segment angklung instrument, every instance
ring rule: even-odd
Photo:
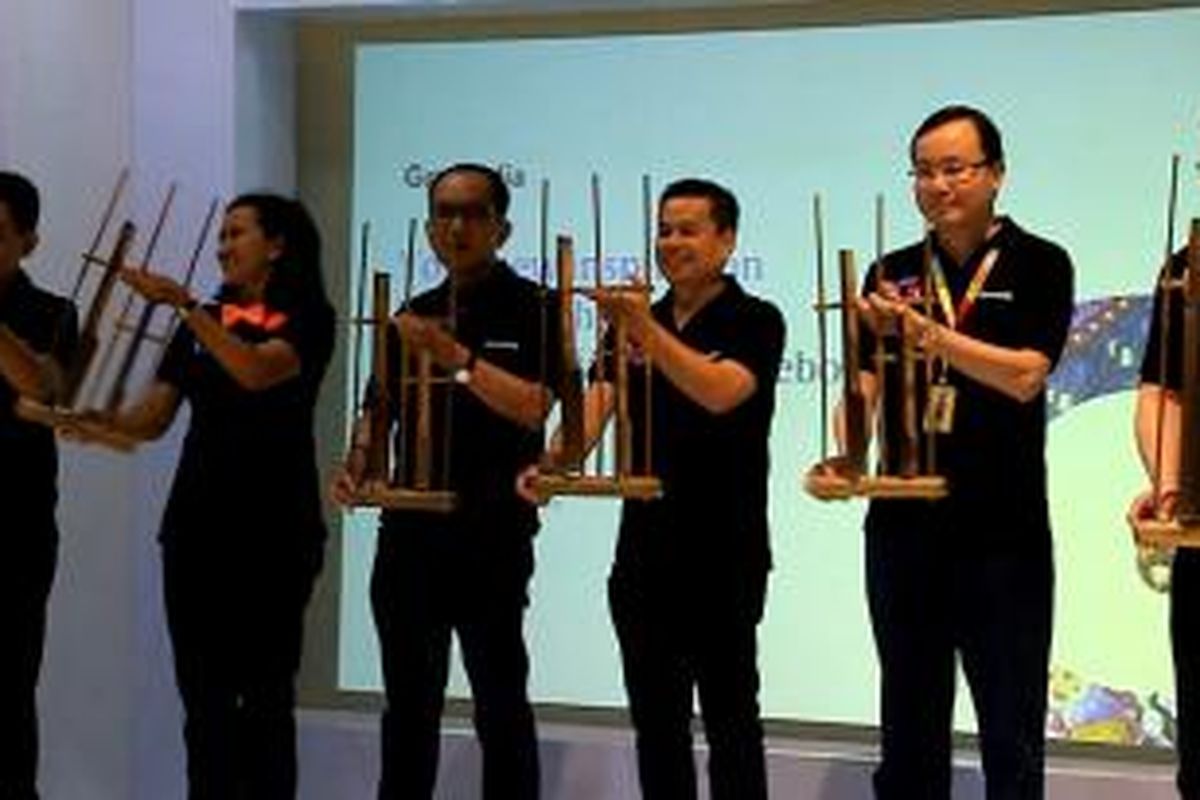
[[[1172,164],[1167,220],[1167,235],[1163,263],[1155,286],[1160,299],[1158,325],[1159,334],[1157,374],[1163,383],[1168,371],[1168,341],[1181,334],[1181,390],[1178,394],[1180,425],[1178,486],[1173,509],[1167,505],[1168,493],[1161,484],[1164,461],[1164,427],[1167,392],[1161,382],[1157,400],[1154,452],[1151,474],[1152,516],[1142,519],[1130,518],[1137,547],[1137,564],[1140,576],[1150,588],[1162,592],[1169,590],[1174,550],[1181,547],[1200,547],[1200,448],[1196,439],[1200,434],[1200,219],[1191,220],[1182,274],[1176,278],[1172,274],[1174,232],[1178,191],[1179,155],[1174,155]],[[1182,331],[1172,330],[1175,316],[1170,311],[1177,302],[1181,311]]]
[[[841,500],[853,497],[936,500],[947,495],[947,480],[936,472],[936,428],[928,408],[923,420],[918,411],[917,369],[923,369],[926,387],[934,386],[934,359],[905,334],[906,318],[897,317],[895,354],[889,354],[884,333],[877,334],[869,368],[874,377],[875,395],[871,404],[864,394],[859,374],[863,369],[860,354],[862,320],[858,304],[858,286],[853,249],[838,250],[840,298],[829,302],[825,289],[824,224],[820,195],[813,199],[813,217],[816,248],[816,300],[812,307],[817,316],[819,348],[821,460],[804,475],[804,488],[809,494],[820,500]],[[826,313],[837,311],[841,322],[841,402],[842,452],[830,456],[827,429],[829,422],[828,375],[830,366]],[[887,277],[884,253],[884,212],[882,196],[877,196],[875,206],[876,284],[881,286]],[[928,318],[932,313],[931,268],[931,239],[927,235],[923,252],[920,297],[915,300]],[[892,458],[885,402],[895,391],[899,406],[897,453]],[[875,425],[875,470],[869,469],[872,417]],[[896,377],[887,367],[897,362]],[[927,440],[921,448],[920,436]]]
[[[593,173],[591,185],[594,255],[594,275],[592,288],[576,287],[573,239],[562,234],[556,238],[555,262],[557,282],[556,320],[559,337],[557,392],[560,406],[560,437],[553,462],[542,463],[530,486],[541,503],[557,496],[592,496],[647,500],[662,496],[662,481],[652,474],[652,403],[653,363],[646,352],[639,353],[640,363],[635,362],[627,321],[618,315],[605,330],[600,313],[595,315],[595,359],[592,380],[612,383],[614,462],[611,467],[606,463],[605,430],[595,431],[594,453],[589,466],[586,398],[577,354],[576,327],[576,302],[579,297],[589,298],[600,292],[635,292],[653,296],[652,265],[653,240],[650,177],[644,174],[642,184],[644,250],[640,276],[619,276],[616,283],[605,281],[599,176]],[[644,408],[642,452],[635,464],[633,416],[630,405],[630,391],[633,380],[641,380]],[[541,224],[543,286],[546,272],[548,184],[543,182]],[[542,304],[543,314],[549,314],[547,303]],[[543,385],[548,376],[543,372]]]
[[[123,220],[113,237],[106,255],[100,255],[129,181],[129,170],[123,170],[109,197],[96,232],[79,268],[71,295],[72,303],[79,304],[93,270],[100,270],[80,330],[78,343],[65,366],[59,393],[49,405],[29,398],[20,398],[15,411],[24,419],[46,425],[80,441],[123,451],[132,450],[139,440],[115,429],[107,422],[121,409],[145,343],[150,342],[159,349],[153,363],[159,364],[176,325],[174,316],[162,334],[151,329],[159,304],[144,300],[129,288],[119,310],[114,312],[113,298],[118,289],[121,270],[132,267],[148,273],[157,259],[157,250],[177,193],[177,185],[172,182],[157,213],[151,236],[137,266],[128,260],[138,228],[130,219]],[[183,279],[183,287],[189,288],[219,207],[215,199],[209,205]],[[139,301],[141,306],[135,322],[131,313]]]
[[[375,271],[371,276],[371,316],[365,316],[369,254],[369,223],[364,223],[362,230],[352,387],[356,398],[362,394],[360,367],[363,355],[363,329],[370,328],[371,387],[362,405],[362,417],[366,420],[365,468],[357,483],[359,487],[351,506],[450,513],[457,505],[457,495],[451,488],[452,405],[456,382],[450,374],[435,375],[432,354],[427,348],[413,349],[397,334],[398,354],[389,350],[389,331],[394,331],[391,310],[391,275],[385,271]],[[402,308],[408,309],[412,299],[416,243],[417,219],[410,219],[408,228]],[[456,325],[457,287],[451,273],[446,325],[452,336]],[[444,404],[440,432],[434,433],[434,386],[443,386]],[[435,447],[440,436],[441,468],[435,470]],[[393,444],[396,462],[392,465]]]

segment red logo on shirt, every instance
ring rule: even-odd
[[[277,330],[285,325],[287,321],[287,316],[280,312],[269,310],[262,302],[247,306],[242,306],[230,304],[221,305],[221,321],[223,326],[229,328],[241,323],[270,332]]]

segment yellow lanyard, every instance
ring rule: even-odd
[[[932,258],[931,267],[937,299],[946,321],[946,325],[953,330],[963,322],[975,304],[999,256],[999,247],[992,247],[986,254],[974,274],[956,309],[953,303],[951,293],[944,272],[936,255]]]

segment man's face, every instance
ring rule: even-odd
[[[966,118],[952,121],[926,132],[916,141],[913,166],[915,199],[923,216],[937,230],[941,231],[984,224],[991,219],[994,201],[1004,180],[1002,168],[987,161],[974,123]]]
[[[707,197],[673,197],[664,202],[660,208],[656,244],[657,259],[660,269],[672,286],[701,285],[722,272],[734,248],[736,238],[733,229],[719,230],[711,215],[711,203]]]
[[[19,267],[21,260],[31,252],[36,244],[36,234],[30,231],[21,231],[14,221],[9,208],[7,204],[0,202],[0,277],[8,276],[15,272]]]
[[[498,217],[492,202],[488,181],[483,175],[469,171],[451,172],[442,178],[433,191],[429,219],[426,226],[428,239],[441,263],[453,273],[469,274],[490,264],[508,236],[509,226],[507,221]]]

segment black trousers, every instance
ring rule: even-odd
[[[1182,800],[1200,800],[1200,551],[1190,548],[1181,548],[1176,551],[1172,572],[1170,607],[1170,632],[1175,671],[1175,679],[1178,770],[1177,783]]]
[[[291,540],[275,535],[273,547],[255,539],[264,535],[261,530],[246,530],[242,536],[230,536],[226,530],[195,531],[165,540],[163,546],[164,587],[168,625],[173,648],[176,678],[185,713],[184,729],[189,800],[290,800],[296,796],[297,772],[294,684],[300,660],[304,611],[323,556],[320,536],[299,537]]]
[[[36,783],[39,747],[36,690],[43,654],[46,625],[47,602],[56,566],[58,534],[51,501],[42,512],[19,512],[4,525],[5,555],[0,567],[0,630],[4,631],[5,644],[0,661],[0,738],[4,743],[0,748],[0,800],[37,800]]]
[[[617,567],[609,579],[609,605],[621,650],[624,679],[636,740],[640,784],[644,800],[686,800],[697,796],[691,728],[694,692],[698,693],[709,751],[708,772],[712,800],[763,800],[767,797],[763,735],[759,713],[756,627],[762,616],[766,582],[765,573],[731,581],[723,591],[714,585],[690,590],[670,587],[675,580],[668,575],[634,575]]]
[[[882,761],[874,776],[875,795],[881,800],[947,800],[950,796],[952,723],[956,660],[959,655],[975,706],[987,800],[1040,800],[1044,794],[1044,738],[1053,601],[1053,567],[1049,532],[1027,545],[990,548],[970,544],[979,531],[952,529],[935,518],[929,525],[897,528],[868,524],[866,547],[866,576],[870,611],[881,674],[880,698]],[[1012,533],[1028,539],[1027,531]]]
[[[474,725],[483,755],[483,799],[488,800],[531,800],[538,797],[540,780],[534,716],[527,692],[529,661],[523,637],[523,621],[533,563],[530,534],[468,522],[457,516],[424,520],[409,526],[384,526],[379,537],[371,583],[372,609],[379,639],[387,706],[381,720],[382,768],[378,791],[379,800],[419,800],[433,797],[439,754],[440,726],[448,674],[452,631],[457,633],[474,705]]]

